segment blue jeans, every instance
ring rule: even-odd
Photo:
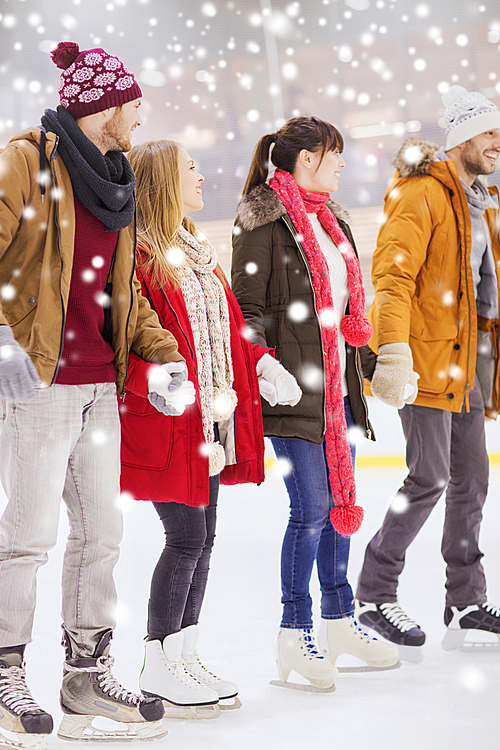
[[[328,477],[325,444],[316,444],[296,438],[276,438],[271,439],[277,458],[287,459],[290,463],[292,470],[284,479],[290,500],[290,516],[282,547],[281,566],[282,602],[284,606],[281,627],[288,628],[312,627],[312,601],[309,591],[309,586],[313,565],[316,560],[321,592],[321,617],[327,619],[339,619],[354,614],[353,592],[347,580],[347,569],[350,539],[342,536],[335,531],[329,519],[329,513],[334,504]],[[348,398],[344,397],[346,421],[348,428],[354,425]],[[351,443],[351,454],[354,465],[355,449]]]

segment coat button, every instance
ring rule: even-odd
[[[452,399],[454,398],[454,394],[450,393],[448,395],[447,393],[447,397],[448,399]]]
[[[459,350],[460,349],[460,345],[457,343],[455,343],[453,347],[455,350]]]
[[[34,297],[30,297],[29,299],[29,303],[32,304],[34,304],[36,300],[35,299]]]

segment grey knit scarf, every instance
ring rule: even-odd
[[[75,194],[84,206],[111,231],[116,231],[127,227],[133,220],[135,205],[134,193],[136,182],[134,173],[123,152],[111,151],[105,155],[87,138],[70,113],[63,106],[58,106],[56,111],[47,109],[41,120],[42,126],[47,131],[54,132],[59,138],[58,151],[68,171]]]

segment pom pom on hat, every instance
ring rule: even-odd
[[[441,97],[443,103],[445,107],[449,107],[454,101],[468,92],[463,86],[457,85],[452,85]]]
[[[57,46],[51,53],[51,58],[58,68],[65,70],[76,60],[80,53],[78,44],[73,42],[60,42]]]
[[[342,505],[331,508],[330,512],[330,520],[335,530],[341,535],[346,537],[350,536],[360,528],[364,515],[364,510],[360,506],[354,505]]]
[[[361,315],[345,315],[341,321],[340,330],[346,341],[350,346],[359,347],[368,343],[373,333],[372,327],[369,321]]]

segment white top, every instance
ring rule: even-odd
[[[333,318],[338,330],[338,347],[341,371],[343,397],[348,394],[346,375],[346,354],[345,339],[340,330],[340,323],[345,314],[349,297],[347,266],[344,257],[320,222],[316,213],[308,214],[314,233],[327,262],[329,270],[333,303]]]

